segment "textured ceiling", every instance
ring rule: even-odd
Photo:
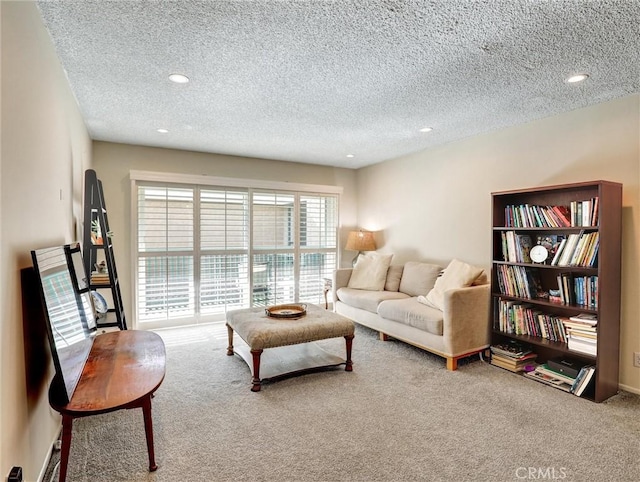
[[[369,1],[339,0],[143,1],[47,1],[37,2],[93,139],[345,167],[357,168],[463,138],[640,92],[640,0]],[[563,79],[580,71],[591,75],[584,83],[568,84]],[[184,73],[192,80],[183,86],[169,82],[169,73]],[[434,128],[429,134],[418,131],[427,125]],[[171,132],[161,135],[155,129],[164,127]]]

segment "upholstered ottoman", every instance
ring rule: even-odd
[[[263,373],[264,379],[316,368],[345,364],[345,371],[352,371],[351,349],[354,336],[354,323],[346,317],[313,305],[308,305],[305,316],[297,319],[279,319],[268,316],[263,308],[238,309],[228,312],[226,316],[229,342],[227,353],[230,356],[236,353],[244,359],[252,370],[252,391],[256,392],[261,390],[261,357],[265,349],[270,349],[269,354],[273,363],[269,366],[270,373]],[[346,361],[326,352],[311,342],[344,336],[346,343]],[[234,349],[233,342],[234,330],[248,345],[248,351],[241,346]],[[297,349],[292,345],[300,345]]]

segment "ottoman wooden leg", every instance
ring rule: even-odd
[[[354,336],[355,335],[348,335],[343,338],[345,338],[346,346],[346,360],[345,371],[352,371],[353,367],[351,356],[352,350],[352,344]]]
[[[227,355],[231,357],[234,353],[233,346],[233,330],[230,325],[225,325],[227,326],[228,334],[228,342]]]
[[[260,361],[263,350],[259,349],[260,350],[250,350],[253,358],[253,375],[252,386],[251,391],[256,392],[261,391],[261,384],[259,370],[260,372]]]

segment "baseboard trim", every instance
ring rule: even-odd
[[[60,423],[59,429],[56,433],[51,441],[50,441],[48,453],[37,479],[37,482],[49,482],[43,480],[48,468],[52,455],[55,442],[59,439],[61,435],[62,426]],[[53,479],[58,481],[58,478]]]
[[[639,395],[640,395],[640,389],[639,389],[622,384],[619,384],[619,388],[625,391]]]

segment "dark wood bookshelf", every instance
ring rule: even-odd
[[[594,181],[492,193],[492,324],[491,345],[510,340],[516,340],[531,346],[538,356],[536,361],[541,364],[554,357],[565,357],[579,360],[596,366],[595,375],[585,397],[600,403],[618,392],[620,317],[622,184],[606,181]],[[499,299],[519,302],[530,305],[538,311],[551,316],[567,317],[582,313],[597,314],[597,343],[596,356],[569,349],[566,343],[533,336],[508,333],[499,330]],[[502,232],[513,231],[520,235],[529,235],[534,241],[539,234],[562,235],[597,232],[599,239],[597,260],[594,266],[562,266],[539,263],[508,262],[504,260],[502,249]],[[499,265],[520,266],[527,270],[533,269],[538,274],[542,290],[557,289],[557,276],[564,273],[574,276],[597,276],[598,284],[596,307],[553,302],[543,297],[529,299],[501,293],[497,269]],[[523,227],[507,226],[505,211],[508,206],[568,206],[573,202],[587,201],[598,198],[598,218],[595,226],[544,227]]]

